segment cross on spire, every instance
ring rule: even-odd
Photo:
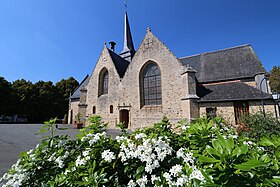
[[[127,0],[124,0],[125,11],[126,9],[127,11]]]

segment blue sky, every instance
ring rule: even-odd
[[[113,40],[117,43],[116,52],[122,51],[123,40],[124,4],[122,0],[0,0],[0,76],[4,77],[10,82],[21,78],[35,82],[39,80],[58,82],[56,81],[73,76],[80,82],[87,73],[91,74],[105,42]],[[150,27],[152,31],[177,57],[181,57],[235,46],[250,43],[253,47],[264,66],[269,71],[274,65],[280,65],[280,0],[136,0],[128,0],[128,12],[135,48],[138,48],[146,32],[146,28]]]

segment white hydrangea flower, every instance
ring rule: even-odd
[[[117,143],[118,142],[120,142],[124,140],[127,140],[127,137],[121,136],[116,136]]]
[[[132,180],[131,179],[127,185],[129,187],[136,187],[137,184]]]
[[[68,175],[68,173],[72,172],[68,169],[66,169],[64,173],[64,175]]]
[[[172,179],[171,175],[167,172],[166,171],[163,175],[163,176],[166,180],[168,182],[172,181]]]
[[[265,148],[263,147],[257,147],[257,150],[260,151],[265,151]]]
[[[141,139],[147,137],[147,135],[143,133],[138,133],[140,134],[136,134],[135,137],[136,140]]]
[[[88,150],[84,151],[83,151],[82,155],[85,157],[88,156],[90,151]]]
[[[190,179],[195,179],[193,178],[200,180],[200,181],[204,181],[205,179],[200,170],[199,170],[195,167],[193,167],[193,170],[190,176]]]
[[[59,140],[58,144],[54,147],[61,147],[63,145],[63,141],[61,140]]]
[[[58,165],[59,168],[63,168],[64,166],[64,162],[63,157],[57,157],[57,159],[55,161]]]
[[[87,140],[87,137],[82,137],[81,141],[83,142]]]
[[[143,177],[138,179],[136,182],[140,187],[145,187],[148,182],[147,177],[146,175],[144,176]]]
[[[185,185],[188,181],[188,177],[185,175],[177,179],[176,184],[176,186],[180,187],[178,186],[184,186],[184,183]]]
[[[248,141],[244,141],[243,144],[249,146],[253,145],[253,142],[251,141],[246,142]]]
[[[50,162],[55,160],[55,154],[57,153],[53,153],[47,160]]]
[[[160,181],[160,177],[159,177],[155,175],[151,175],[151,181],[153,185],[155,182],[156,181]]]
[[[82,159],[84,158],[81,159],[81,156],[78,156],[77,160],[76,161],[76,167],[80,166],[81,165],[85,165],[86,163],[86,159]]]
[[[31,154],[29,155],[32,161],[35,161],[36,159],[36,155],[35,154]]]
[[[112,162],[112,159],[113,161],[116,157],[115,158],[114,153],[109,150],[104,150],[102,154],[101,153],[102,159],[103,159],[107,162],[110,162],[108,163]]]
[[[180,173],[181,175],[182,170],[182,166],[177,164],[176,165],[172,167],[169,171],[171,174],[172,175],[175,177],[179,175]]]
[[[27,153],[29,156],[33,151],[33,149],[30,149]]]
[[[238,137],[238,135],[232,135],[230,136],[234,139],[237,139]]]
[[[194,161],[193,154],[189,152],[190,153],[185,153],[186,149],[184,148],[180,148],[176,153],[176,157],[178,158],[182,158],[184,161],[184,163],[188,163],[192,165],[194,164]]]

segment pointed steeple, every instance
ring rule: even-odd
[[[124,27],[124,45],[123,49],[120,54],[120,56],[128,61],[131,61],[132,58],[135,52],[135,51],[134,47],[131,33],[128,19],[127,11],[125,11],[125,18],[124,22],[125,20]]]

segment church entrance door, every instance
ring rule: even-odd
[[[122,122],[124,124],[125,128],[128,128],[129,120],[129,110],[123,109],[124,110],[120,110],[120,122]]]

